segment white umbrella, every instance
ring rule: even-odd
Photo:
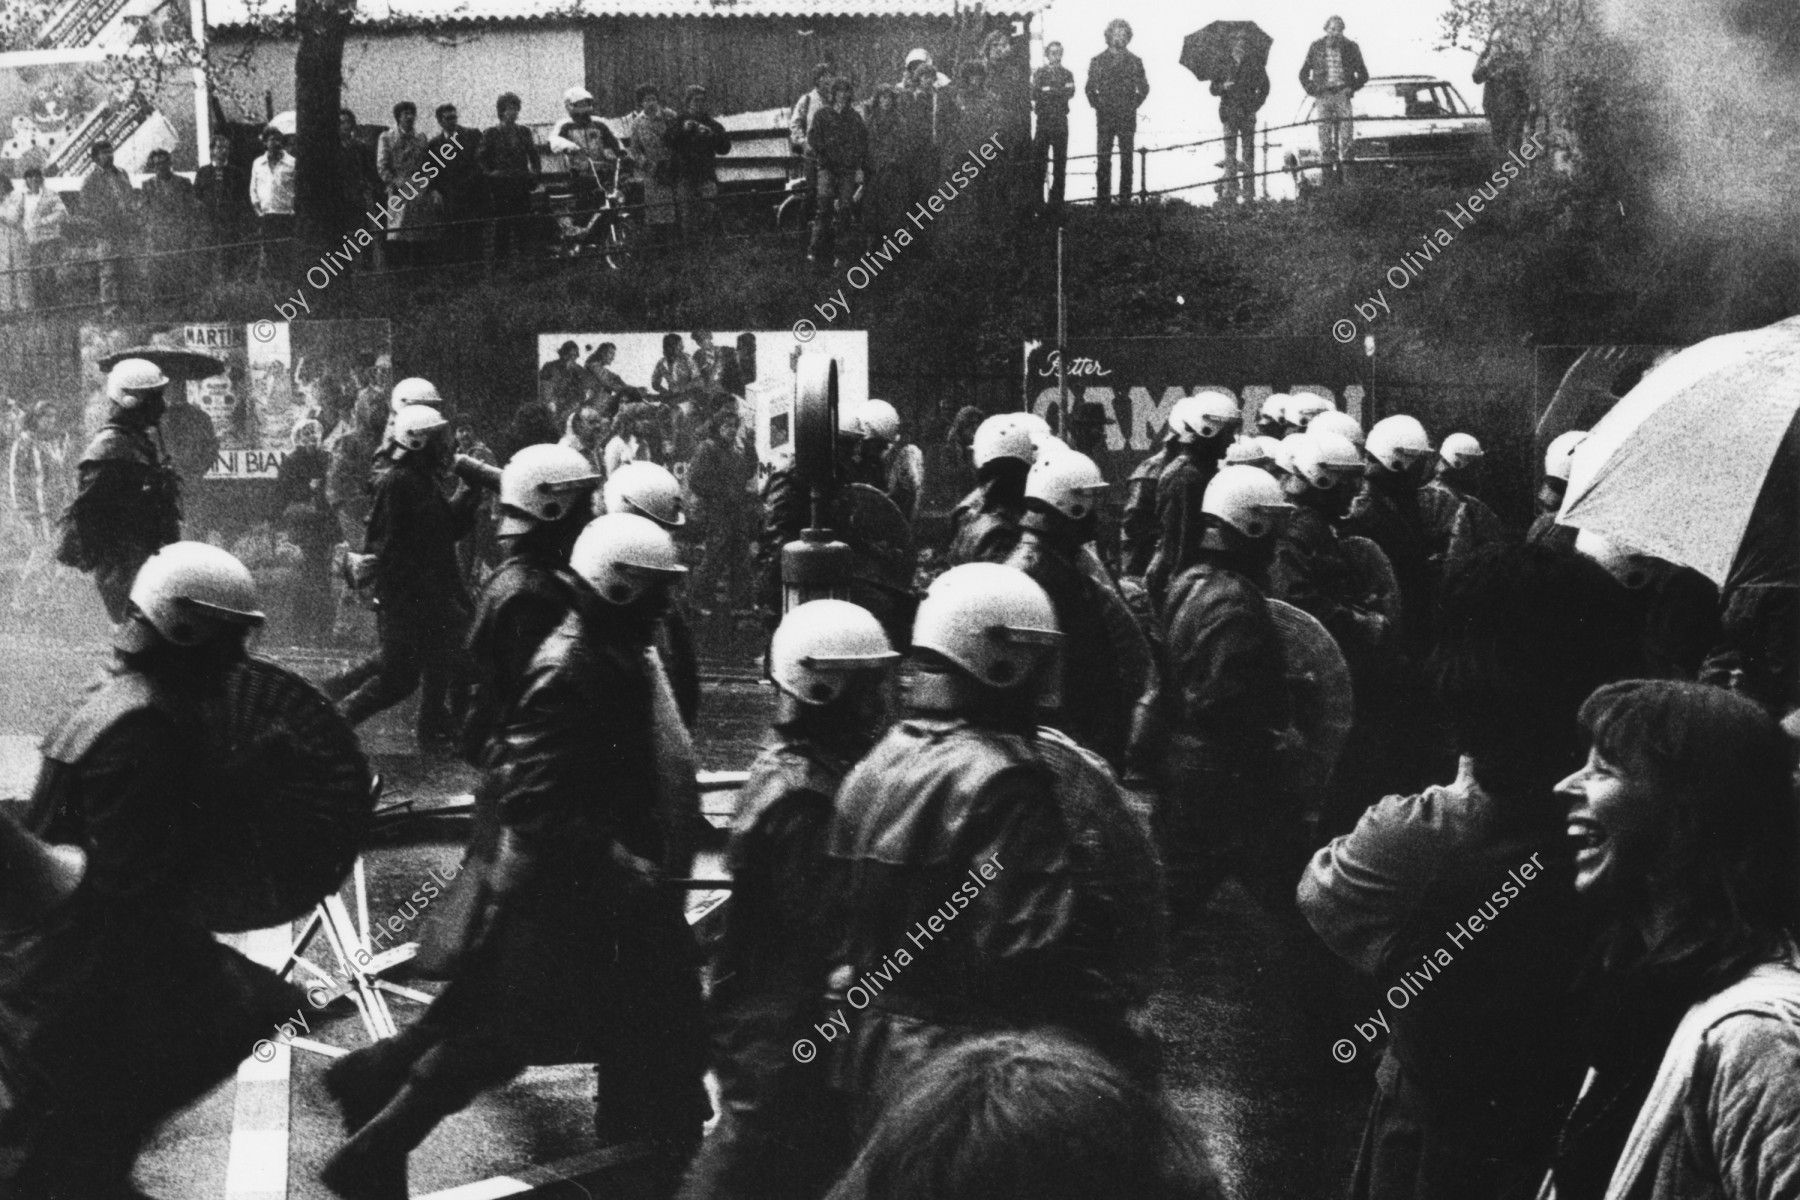
[[[1800,410],[1800,316],[1755,331],[1717,337],[1684,350],[1645,376],[1598,424],[1577,451],[1559,523],[1593,531],[1632,548],[1689,567],[1725,587],[1756,512],[1772,503],[1791,505],[1794,498],[1765,485]],[[1789,542],[1798,535],[1791,528],[1780,534]]]

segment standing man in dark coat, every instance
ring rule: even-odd
[[[776,1195],[802,1200],[824,1193],[847,1148],[847,1123],[817,1063],[795,1062],[794,1045],[817,1024],[839,932],[830,919],[831,891],[825,843],[841,781],[888,728],[888,679],[897,656],[873,614],[845,601],[827,599],[806,603],[785,616],[770,645],[770,673],[777,688],[777,714],[769,745],[752,765],[741,793],[727,857],[735,889],[715,958],[710,1005],[723,1114],[694,1164],[682,1193],[685,1200],[755,1200]]]
[[[978,1030],[1058,1026],[1135,1073],[1153,1075],[1153,1057],[1135,1029],[1160,951],[1160,879],[1149,841],[1103,762],[1059,733],[1037,727],[1036,705],[1053,683],[1059,634],[1049,597],[1023,573],[1001,565],[972,562],[941,575],[920,606],[912,637],[919,676],[907,696],[912,711],[851,773],[842,788],[826,848],[842,883],[848,1006],[862,1009],[832,1048],[833,1081],[849,1095],[860,1134],[878,1117],[889,1088],[945,1043]]]
[[[1220,98],[1219,114],[1225,141],[1227,181],[1223,198],[1231,200],[1242,198],[1247,204],[1255,199],[1257,187],[1255,144],[1257,115],[1268,97],[1270,82],[1264,66],[1249,55],[1245,39],[1240,35],[1233,38],[1231,48],[1232,66],[1228,74],[1211,82],[1210,93]]]
[[[481,132],[477,129],[460,127],[458,109],[452,104],[442,104],[434,112],[441,131],[427,142],[427,153],[441,162],[442,168],[433,185],[444,200],[440,219],[446,227],[442,232],[445,257],[449,261],[479,260],[482,256],[484,222],[488,208],[487,181],[481,169]]]
[[[849,80],[840,78],[829,81],[829,104],[812,110],[806,135],[807,159],[817,180],[813,229],[808,251],[808,262],[837,257],[836,230],[840,226],[853,229],[853,205],[868,166],[868,131],[862,117],[850,106],[855,91]]]
[[[340,227],[346,232],[366,226],[370,212],[381,203],[382,185],[376,165],[375,146],[358,135],[356,114],[350,108],[341,108],[339,114],[338,163],[341,211],[339,215]],[[377,238],[368,249],[356,252],[365,264],[374,265],[374,248],[381,244]]]
[[[69,898],[23,928],[12,911],[0,939],[0,1098],[0,1195],[37,1200],[92,1200],[139,1195],[129,1183],[138,1148],[166,1118],[228,1078],[250,1050],[302,1004],[297,991],[216,940],[195,915],[195,876],[211,845],[221,782],[209,769],[219,756],[204,727],[203,709],[222,698],[228,670],[243,659],[246,632],[263,621],[250,572],[223,550],[199,543],[175,543],[150,558],[131,587],[129,615],[114,634],[117,660],[102,683],[46,737],[28,824],[46,841],[76,847],[85,854],[85,873]]]
[[[1281,523],[1292,510],[1274,479],[1258,467],[1224,466],[1207,487],[1202,510],[1208,520],[1195,563],[1172,582],[1166,600],[1172,712],[1165,830],[1159,839],[1169,870],[1172,909],[1179,928],[1196,920],[1216,887],[1233,872],[1265,902],[1281,902],[1305,853],[1298,819],[1280,794],[1278,762],[1282,734],[1290,725],[1281,642],[1269,610],[1264,583]]]
[[[1064,202],[1069,130],[1068,123],[1069,104],[1076,91],[1074,75],[1062,65],[1063,49],[1061,42],[1051,42],[1044,47],[1045,63],[1033,73],[1031,90],[1036,116],[1036,128],[1032,148],[1035,171],[1034,200],[1042,201],[1043,176],[1047,161],[1051,169],[1049,207],[1060,212]]]
[[[448,424],[435,408],[409,403],[393,417],[390,464],[376,471],[360,569],[372,576],[377,604],[379,648],[374,657],[321,685],[353,726],[396,704],[422,686],[417,729],[422,751],[449,752],[456,743],[450,704],[465,670],[463,644],[473,609],[456,555],[456,542],[470,531],[481,495],[474,489],[464,488],[453,503],[444,496],[438,479],[449,458]]]
[[[251,247],[247,244],[253,237],[255,214],[249,199],[250,168],[233,161],[231,140],[222,134],[215,134],[210,141],[210,162],[196,170],[195,194],[205,221],[204,242],[216,248],[211,269],[235,273],[250,260]]]
[[[1531,107],[1529,84],[1529,64],[1522,53],[1496,38],[1481,52],[1473,72],[1473,82],[1483,86],[1483,110],[1490,122],[1491,135],[1498,156],[1503,157],[1520,148]]]
[[[476,156],[487,183],[493,231],[492,252],[496,262],[520,253],[529,241],[532,192],[542,165],[533,130],[517,123],[523,105],[518,95],[509,91],[497,98],[497,123],[482,132]]]
[[[1299,75],[1299,81],[1307,94],[1315,98],[1321,156],[1332,177],[1342,180],[1342,162],[1351,158],[1354,141],[1353,96],[1368,80],[1369,76],[1358,45],[1343,36],[1346,22],[1334,14],[1325,24],[1325,36],[1311,44]]]
[[[715,231],[719,224],[717,205],[719,188],[715,163],[717,158],[730,153],[732,145],[731,137],[710,111],[708,89],[695,83],[686,89],[684,108],[668,134],[675,188],[677,217],[683,237]]]
[[[128,591],[141,566],[159,547],[180,539],[179,477],[155,435],[165,410],[165,390],[170,381],[156,365],[144,359],[124,359],[110,370],[107,387],[111,403],[110,419],[84,451],[78,466],[77,494],[64,514],[62,540],[57,557],[60,563],[92,573],[110,620],[116,624],[125,618]]]
[[[1112,201],[1112,154],[1115,141],[1120,152],[1119,203],[1128,203],[1133,192],[1135,141],[1137,113],[1150,91],[1142,60],[1127,49],[1134,33],[1129,23],[1117,18],[1105,26],[1106,49],[1090,62],[1085,95],[1096,111],[1097,137],[1097,207],[1104,208]]]

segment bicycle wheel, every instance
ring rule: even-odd
[[[615,270],[621,269],[630,256],[631,232],[627,224],[627,219],[623,213],[613,212],[606,224],[606,229],[597,244],[609,268]]]
[[[793,234],[801,232],[805,229],[806,223],[804,218],[807,201],[806,194],[796,192],[788,195],[776,209],[776,223],[778,231],[784,234]]]

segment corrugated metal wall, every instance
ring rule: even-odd
[[[605,18],[584,25],[587,83],[602,113],[612,114],[632,109],[637,87],[648,82],[660,87],[665,103],[678,103],[682,88],[695,82],[707,85],[716,112],[740,112],[791,106],[810,85],[812,67],[827,61],[856,84],[859,95],[867,95],[877,84],[897,82],[909,51],[925,47],[946,74],[978,45],[980,29],[945,18],[785,18],[673,19]]]

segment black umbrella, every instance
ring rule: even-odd
[[[195,381],[211,378],[225,373],[226,365],[224,361],[211,355],[178,347],[154,344],[126,348],[99,359],[98,365],[102,371],[109,371],[120,362],[129,359],[142,359],[152,362],[173,382]]]
[[[1232,68],[1231,46],[1240,35],[1245,43],[1247,60],[1266,66],[1273,39],[1254,22],[1220,20],[1211,23],[1185,38],[1179,62],[1202,81],[1228,77]]]

